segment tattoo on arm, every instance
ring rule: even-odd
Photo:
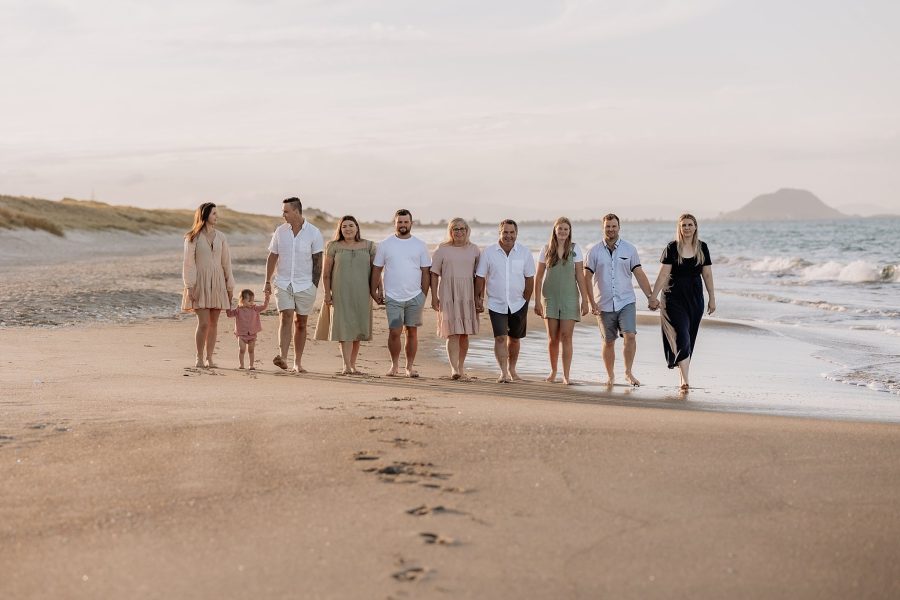
[[[313,284],[318,287],[322,273],[323,259],[323,252],[319,252],[312,255],[313,268],[312,271]]]

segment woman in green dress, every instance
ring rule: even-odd
[[[347,215],[340,219],[333,238],[326,247],[326,255],[323,268],[324,298],[325,308],[333,307],[329,339],[340,343],[343,365],[342,374],[358,374],[356,363],[361,341],[370,341],[372,334],[372,308],[369,283],[373,259],[375,255],[375,243],[361,238],[359,223],[355,217]]]
[[[570,371],[573,352],[572,337],[576,321],[589,312],[588,292],[583,270],[583,256],[580,247],[572,241],[572,223],[564,216],[555,221],[548,244],[541,249],[535,281],[535,313],[544,318],[547,331],[549,356],[551,371],[545,381],[556,382],[558,358],[562,347],[563,383],[571,386]]]

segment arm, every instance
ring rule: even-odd
[[[533,294],[534,288],[534,277],[530,276],[525,278],[525,288],[523,293],[523,297],[528,304]]]
[[[431,282],[431,278],[430,265],[427,267],[421,267],[421,279],[420,286],[423,294],[427,299],[427,297]]]
[[[437,273],[432,272],[430,276],[430,280],[432,300],[432,309],[436,311],[440,311],[440,302],[438,294],[439,276]]]
[[[222,256],[221,260],[226,282],[226,288],[229,299],[229,305],[233,303],[233,295],[235,284],[232,267],[229,247],[226,239],[222,235]]]
[[[668,283],[672,267],[668,264],[661,264],[659,274],[653,287],[649,301],[649,307],[651,310],[655,310],[659,307],[660,303],[658,296],[661,291]]]
[[[196,296],[193,289],[196,285],[196,279],[197,275],[195,253],[196,245],[185,237],[184,246],[183,269],[183,280],[185,288],[189,290],[189,294],[192,299],[196,301]]]
[[[703,267],[701,274],[708,294],[708,314],[711,315],[715,312],[716,308],[714,285],[712,270],[711,266],[707,265]]]
[[[544,316],[543,311],[541,291],[542,291],[542,285],[546,267],[545,263],[539,262],[534,280],[535,299],[534,308],[535,314],[541,317]],[[527,293],[527,278],[526,280],[526,295]]]
[[[583,274],[583,278],[586,284],[586,294],[592,314],[597,315],[600,313],[599,308],[593,294],[593,285],[590,283],[594,273],[588,266],[584,266]]]
[[[268,309],[269,304],[271,295],[270,293],[265,293],[264,299],[264,303],[261,306],[257,307],[257,313],[261,313]]]
[[[638,283],[639,286],[647,298],[649,304],[652,294],[652,289],[647,276],[640,265],[633,269],[633,274]]]
[[[319,250],[319,252],[312,254],[312,275],[313,285],[318,288],[320,280],[322,274],[323,262],[323,252]]]
[[[475,276],[475,298],[476,312],[484,312],[484,305],[483,300],[485,288],[485,278],[480,276]]]
[[[576,282],[581,294],[581,315],[586,316],[591,309],[590,297],[591,291],[587,283],[585,276],[585,270],[582,262],[575,262],[575,272]]]
[[[383,267],[380,267],[373,264],[372,266],[370,280],[370,294],[377,304],[384,304],[384,298],[382,290],[382,275]]]
[[[322,279],[324,287],[324,304],[333,304],[332,291],[332,273],[334,264],[334,260],[332,256],[329,255],[325,257],[323,266]]]
[[[270,294],[272,287],[271,283],[273,275],[275,271],[279,255],[271,252],[267,255],[266,271],[266,275],[264,287],[264,292]]]

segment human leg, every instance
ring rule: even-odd
[[[558,334],[559,346],[561,346],[562,352],[563,381],[565,385],[571,385],[570,372],[573,354],[573,333],[575,325],[575,320],[559,320]]]
[[[247,344],[244,340],[239,338],[239,368],[244,370],[245,366],[244,362],[245,358],[245,354],[247,349]],[[252,359],[251,364],[252,366]]]
[[[398,373],[399,365],[399,358],[402,346],[402,342],[401,338],[402,334],[402,326],[398,328],[390,328],[388,335],[388,347],[391,359],[391,367],[386,374],[389,376],[393,376]]]
[[[279,312],[280,321],[279,326],[279,346],[280,352],[273,361],[275,365],[283,369],[287,369],[287,358],[290,346],[295,311],[292,309],[286,309]]]
[[[356,366],[358,356],[360,348],[360,341],[357,340],[352,342],[351,349],[350,360],[351,372],[354,374],[358,373]]]
[[[255,348],[255,340],[247,342],[247,346],[249,362],[249,370],[255,370],[255,358],[254,354]]]
[[[209,326],[209,309],[195,309],[195,313],[197,317],[197,325],[195,333],[196,357],[195,367],[205,367],[204,358],[205,349]]]
[[[213,361],[213,355],[217,338],[217,325],[221,309],[209,309],[209,325],[207,333],[206,344],[207,367],[212,368],[217,367]]]
[[[294,325],[294,339],[295,357],[293,366],[293,370],[299,373],[307,372],[302,367],[302,356],[305,346],[307,334],[307,327],[308,315],[295,314]]]
[[[691,360],[690,356],[677,364],[679,369],[680,379],[680,389],[685,392],[689,390],[689,369]]]
[[[465,359],[467,355],[469,344],[468,334],[459,334],[459,348],[458,371],[460,378],[466,378],[464,366]]]
[[[560,325],[560,319],[545,318],[544,320],[547,333],[547,339],[548,353],[550,365],[550,373],[544,380],[552,383],[556,381],[560,339],[559,337]]]
[[[460,379],[459,368],[460,336],[458,335],[449,335],[446,342],[446,349],[449,363],[451,367],[451,379]]]
[[[406,326],[406,342],[405,346],[406,364],[406,368],[405,369],[407,377],[415,378],[419,376],[417,371],[414,368],[414,364],[417,351],[417,335],[418,327],[414,327]]]
[[[501,371],[501,376],[497,379],[498,383],[507,383],[513,381],[509,373],[509,355],[507,341],[509,336],[498,336],[494,338],[494,354]]]
[[[517,374],[516,369],[517,360],[519,355],[520,347],[520,338],[514,338],[510,335],[507,342],[508,356],[508,370],[510,378],[514,381],[519,381],[523,379]]]

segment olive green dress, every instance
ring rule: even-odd
[[[561,260],[551,267],[547,267],[541,290],[544,306],[544,317],[551,319],[580,321],[581,316],[580,307],[580,298],[575,271],[575,263],[583,260],[581,251],[577,244],[573,244],[573,247],[565,261]],[[540,253],[540,262],[545,263],[546,246]]]
[[[375,253],[375,243],[366,239],[366,245],[360,248],[351,249],[343,247],[339,242],[329,242],[325,253],[334,260],[331,285],[333,303],[333,312],[329,340],[334,341],[369,341],[372,336],[372,303],[369,284],[371,271],[371,260]]]

